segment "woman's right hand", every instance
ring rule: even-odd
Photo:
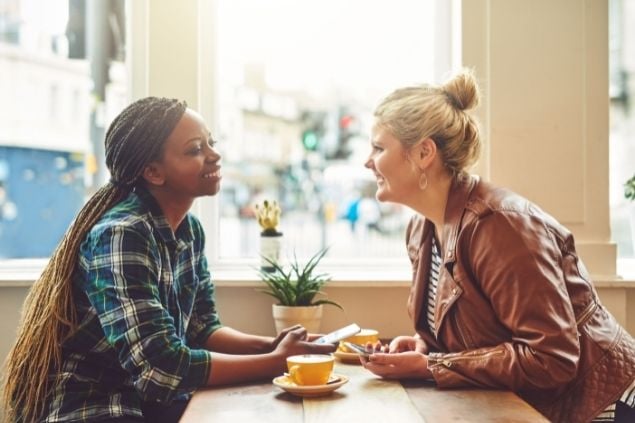
[[[307,331],[304,327],[300,326],[292,328],[282,335],[274,351],[275,353],[279,354],[285,358],[292,355],[307,354],[328,354],[335,351],[337,347],[335,344],[318,344],[308,341],[308,335]]]
[[[388,350],[389,353],[399,353],[409,351],[413,351],[424,354],[428,354],[428,349],[426,344],[420,337],[415,335],[416,336],[399,336],[395,338],[390,342]]]
[[[272,351],[276,349],[276,348],[285,337],[290,332],[297,329],[303,329],[303,327],[299,324],[295,325],[284,329],[272,340],[270,352],[271,351]]]

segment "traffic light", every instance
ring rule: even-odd
[[[333,157],[337,159],[347,159],[350,155],[352,151],[349,141],[353,136],[357,135],[359,123],[358,124],[356,116],[344,107],[340,107],[338,114],[338,120],[337,147]]]
[[[304,147],[307,151],[316,151],[318,147],[319,143],[319,138],[318,133],[312,128],[310,129],[305,129],[302,134],[302,143]]]
[[[316,151],[320,150],[320,146],[324,137],[325,131],[325,127],[324,120],[325,116],[323,112],[307,111],[302,115],[302,124],[303,128],[301,136],[302,145],[306,151]]]

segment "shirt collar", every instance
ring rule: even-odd
[[[155,198],[144,186],[137,186],[134,191],[141,203],[148,209],[153,225],[156,229],[159,235],[166,243],[170,242],[179,244],[182,243],[188,244],[192,242],[194,238],[189,212],[185,217],[181,223],[177,228],[175,234],[172,230],[167,219]]]
[[[445,210],[441,250],[445,256],[441,258],[446,262],[450,262],[455,260],[455,247],[462,219],[470,194],[479,181],[479,177],[474,175],[464,174],[453,179],[448,195]],[[422,238],[425,239],[429,236],[433,236],[432,229],[433,226],[432,222],[426,219],[422,233]]]
[[[445,245],[444,251],[446,261],[454,261],[455,257],[455,247],[461,223],[470,194],[479,181],[479,176],[464,174],[454,178],[454,179],[448,195],[445,211],[443,233],[443,237]]]

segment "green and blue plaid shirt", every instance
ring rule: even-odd
[[[214,302],[214,290],[204,253],[204,235],[199,221],[189,213],[174,234],[153,197],[145,189],[138,189],[105,214],[90,231],[80,248],[78,265],[73,282],[74,294],[79,320],[79,328],[63,345],[63,365],[56,384],[48,405],[46,421],[78,421],[107,419],[122,416],[141,416],[141,401],[168,403],[173,400],[187,399],[195,389],[205,385],[211,369],[211,353],[202,348],[209,335],[221,326]]]

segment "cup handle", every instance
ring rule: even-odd
[[[289,376],[293,382],[297,385],[301,385],[300,380],[300,374],[299,370],[300,366],[296,365],[289,367]]]

